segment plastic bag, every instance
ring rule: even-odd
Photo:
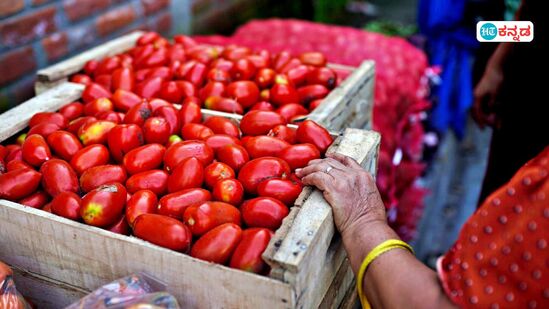
[[[0,309],[24,309],[31,308],[30,306],[18,292],[15,283],[13,279],[13,273],[10,267],[0,261]]]
[[[79,301],[67,307],[66,309],[93,308],[102,309],[100,308],[119,309],[125,308],[130,309],[164,308],[169,309],[180,309],[176,298],[164,291],[166,287],[163,283],[145,274],[138,274],[125,277],[104,285],[83,298]]]

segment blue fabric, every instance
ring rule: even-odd
[[[434,91],[433,95],[437,97],[437,103],[433,108],[430,119],[431,125],[441,133],[446,132],[450,127],[454,130],[457,136],[461,138],[464,134],[467,115],[469,109],[473,101],[472,71],[474,52],[478,45],[475,34],[475,26],[463,21],[467,0],[419,0],[418,24],[421,32],[428,37],[429,49],[428,49],[431,65],[442,67],[442,83]]]

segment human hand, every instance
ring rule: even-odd
[[[497,116],[496,110],[498,102],[498,97],[503,81],[503,74],[501,68],[497,65],[491,64],[490,61],[483,76],[474,90],[474,102],[472,110],[472,116],[482,130],[487,125],[493,127],[497,127],[499,124],[499,120]]]
[[[381,222],[386,223],[386,217],[385,208],[378,190],[372,176],[359,165],[356,161],[349,157],[339,154],[326,154],[327,158],[314,160],[310,161],[308,166],[301,169],[296,170],[296,175],[301,178],[303,184],[315,186],[322,191],[325,198],[332,207],[335,225],[341,234],[344,234],[355,226],[359,225],[363,227],[368,224],[374,222]]]

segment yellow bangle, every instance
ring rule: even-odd
[[[370,251],[363,261],[359,270],[357,280],[357,287],[359,298],[364,309],[370,309],[371,307],[363,291],[363,282],[365,273],[368,267],[371,263],[375,259],[382,254],[388,251],[396,248],[400,248],[409,250],[413,255],[414,253],[412,247],[406,243],[400,240],[391,239],[383,242]]]

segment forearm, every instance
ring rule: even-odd
[[[501,71],[507,60],[512,53],[514,43],[500,43],[490,58],[487,64],[487,70],[492,69]]]
[[[424,265],[405,249],[395,249],[382,254],[369,265],[363,283],[363,289],[368,300],[373,308],[455,308],[446,296],[438,280],[436,273]],[[347,232],[343,234],[343,242],[348,253],[352,269],[357,274],[363,260],[374,247],[386,240],[393,239],[399,239],[397,234],[384,222],[375,221],[373,222],[358,222]]]

